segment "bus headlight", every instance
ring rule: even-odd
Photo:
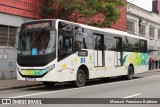
[[[19,69],[21,68],[17,67],[18,72],[22,75],[25,76],[35,76],[33,77],[38,76],[42,76],[46,74],[51,71],[51,70],[55,68],[55,64],[53,65],[52,65],[44,69]]]
[[[54,66],[56,65],[52,65],[42,70],[36,70],[35,73],[37,75],[43,75],[49,72],[56,67]]]

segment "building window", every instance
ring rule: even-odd
[[[15,47],[16,39],[16,35],[18,28],[9,26],[0,25],[0,46],[6,46],[11,47]]]
[[[128,20],[127,18],[127,32],[130,33],[135,34],[135,21],[131,20]]]
[[[155,36],[155,28],[152,26],[150,26],[149,29],[149,37],[150,37],[154,38]]]
[[[140,36],[145,36],[145,32],[146,26],[145,25],[141,23],[139,27],[139,32]]]
[[[160,29],[158,29],[158,39],[160,39]]]

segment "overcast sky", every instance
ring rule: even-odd
[[[134,4],[149,11],[153,10],[152,9],[152,0],[127,0],[128,2],[132,2],[132,4]]]

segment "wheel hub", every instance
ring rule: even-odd
[[[78,76],[78,80],[81,84],[84,80],[84,76],[81,74],[79,74]]]

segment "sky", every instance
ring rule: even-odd
[[[127,0],[128,2],[132,2],[132,4],[134,4],[146,10],[151,11],[152,11],[152,0]]]

